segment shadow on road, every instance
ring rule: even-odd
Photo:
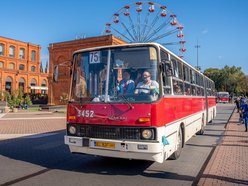
[[[0,154],[11,159],[17,160],[30,163],[44,167],[45,171],[41,172],[41,173],[49,171],[55,169],[78,172],[83,173],[91,173],[105,175],[141,175],[147,177],[192,181],[194,180],[194,177],[185,175],[181,175],[176,173],[157,170],[150,170],[149,167],[154,163],[150,161],[132,160],[114,158],[98,157],[86,155],[71,154],[69,150],[68,146],[64,145],[63,141],[65,133],[64,131],[57,131],[58,133],[54,135],[48,136],[41,138],[21,138],[10,140],[0,141]]]

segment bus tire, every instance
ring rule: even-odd
[[[171,155],[169,159],[171,160],[175,160],[179,158],[182,150],[183,144],[183,135],[181,125],[178,132],[177,145],[177,150]]]
[[[203,113],[202,118],[201,129],[195,134],[199,135],[203,135],[204,133],[204,127],[205,129],[204,125],[204,122],[205,118],[204,120],[204,115]]]

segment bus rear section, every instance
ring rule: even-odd
[[[220,103],[229,103],[229,98],[230,96],[228,92],[218,92],[217,95],[217,102]]]

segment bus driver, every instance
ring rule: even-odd
[[[137,94],[159,94],[159,85],[156,81],[152,80],[151,79],[151,73],[148,71],[144,71],[143,74],[143,81],[138,83],[136,87],[136,89],[134,93]]]

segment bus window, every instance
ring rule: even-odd
[[[189,69],[189,67],[185,65],[183,65],[184,79],[184,81],[190,82]]]
[[[194,96],[198,95],[197,94],[196,86],[194,85],[191,86],[192,90],[192,95]]]
[[[71,97],[71,101],[74,102],[84,101],[89,102],[121,102],[126,101],[121,98],[120,90],[124,90],[119,87],[121,82],[124,85],[123,81],[125,72],[129,74],[131,83],[133,87],[127,91],[124,91],[130,99],[129,100],[133,102],[155,101],[159,99],[160,93],[159,89],[161,84],[158,73],[157,50],[153,47],[144,47],[122,48],[117,47],[110,50],[108,49],[104,49],[100,50],[83,52],[75,54],[76,60],[74,64]],[[144,82],[144,73],[146,70],[149,74],[149,81],[151,84],[148,91],[143,88],[143,91],[139,90],[139,92],[148,92],[144,94],[146,95],[134,94],[138,84]],[[137,81],[135,85],[135,80]]]
[[[180,95],[184,94],[184,91],[183,82],[177,80],[173,80],[173,86],[174,94],[176,95]]]
[[[169,77],[166,76],[167,72],[164,71],[166,71],[166,67],[163,66],[162,70],[162,74],[163,84],[164,94],[170,94],[172,93],[171,88],[171,76]],[[167,60],[168,62],[168,54],[162,50],[161,51],[161,62],[166,62]],[[164,64],[162,63],[162,65],[167,65],[164,63]]]
[[[179,78],[178,64],[176,60],[174,59],[172,59],[173,66],[174,72],[175,77]]]
[[[196,86],[196,94],[197,96],[201,96],[202,92],[201,94],[201,88],[198,86]]]
[[[191,95],[191,85],[188,83],[183,84],[185,85],[185,95]]]
[[[179,78],[182,80],[184,80],[183,70],[183,66],[181,62],[179,61],[178,60],[178,64]]]
[[[192,71],[192,82],[190,83],[195,84],[196,84],[196,80],[195,71],[192,70],[191,73]]]

